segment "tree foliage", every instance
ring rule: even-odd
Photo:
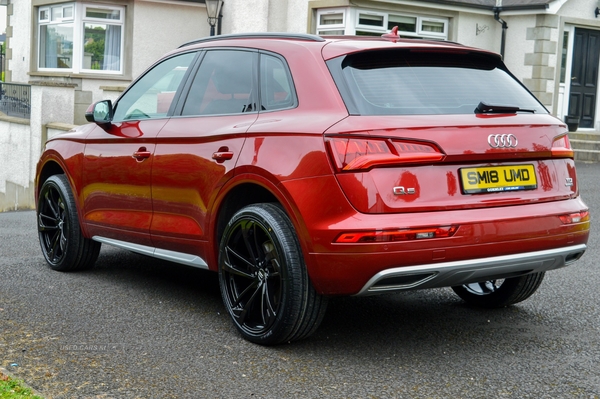
[[[85,42],[84,49],[85,53],[90,53],[92,56],[92,69],[100,69],[104,58],[105,40],[106,31],[104,27],[97,26],[92,28],[86,27],[85,34]]]

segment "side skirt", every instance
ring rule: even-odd
[[[209,268],[206,262],[201,258],[195,255],[188,254],[146,246],[98,236],[93,236],[92,239],[99,242],[145,255],[157,258],[190,266],[208,270]]]

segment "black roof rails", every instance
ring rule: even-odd
[[[180,48],[196,44],[222,40],[235,39],[287,39],[320,42],[326,41],[321,37],[313,34],[291,33],[257,32],[259,33],[243,33],[227,34],[215,36],[211,36],[190,41],[178,46]]]

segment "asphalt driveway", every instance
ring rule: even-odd
[[[376,297],[332,299],[322,326],[311,339],[270,349],[242,341],[224,311],[215,274],[145,257],[104,246],[95,270],[74,273],[57,273],[46,267],[38,245],[33,211],[0,213],[0,365],[49,398],[496,398],[600,398],[600,239],[596,222],[600,216],[600,164],[578,164],[578,169],[583,197],[592,210],[592,234],[587,254],[574,266],[548,273],[538,292],[524,303],[492,312],[470,308],[461,302],[449,288]]]

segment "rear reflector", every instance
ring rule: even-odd
[[[583,211],[579,212],[566,215],[563,215],[559,216],[560,219],[563,224],[570,224],[584,222],[589,221],[590,219],[589,211]]]
[[[409,163],[430,163],[439,161],[444,158],[444,154],[432,144],[426,143],[406,141],[399,141],[388,139],[356,138],[340,137],[328,139],[330,149],[333,160],[338,171],[351,171],[366,170],[378,166],[388,166]]]
[[[334,243],[362,243],[385,242],[392,242],[439,238],[444,238],[453,236],[456,232],[459,226],[443,226],[441,227],[389,230],[350,232],[342,233],[335,239]]]

